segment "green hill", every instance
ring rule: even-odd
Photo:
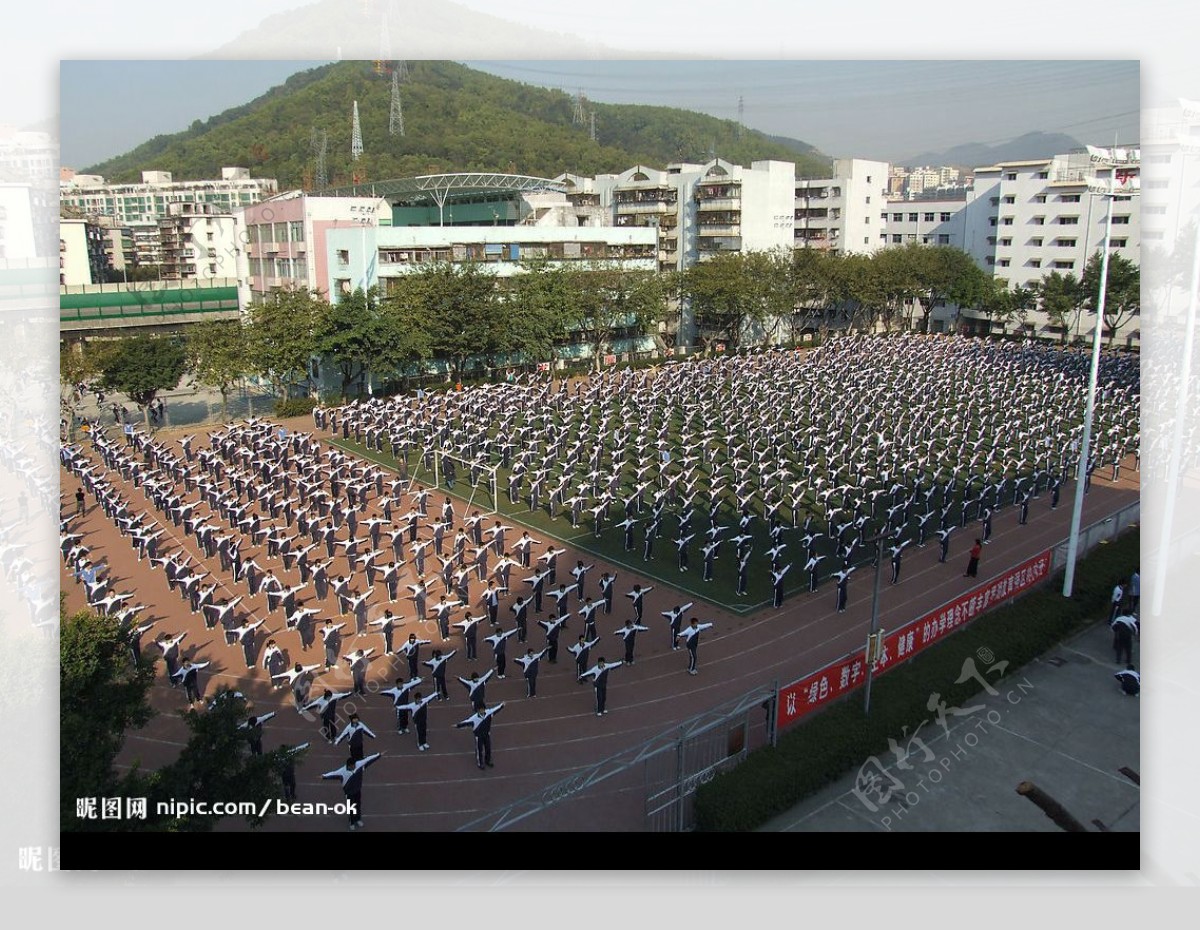
[[[552,177],[567,171],[581,175],[618,172],[638,164],[661,168],[671,161],[705,161],[714,153],[741,165],[767,158],[796,162],[798,176],[816,176],[828,170],[830,160],[802,142],[772,140],[760,132],[744,130],[739,140],[735,122],[668,107],[593,104],[598,142],[590,141],[588,127],[572,123],[574,99],[568,94],[491,76],[448,61],[410,61],[402,92],[405,136],[389,135],[391,78],[376,74],[371,62],[340,62],[301,72],[249,103],[195,123],[185,132],[156,136],[129,152],[84,169],[117,182],[138,181],[141,170],[170,170],[177,179],[217,178],[222,165],[247,166],[256,177],[276,177],[282,189],[310,186],[314,162],[310,143],[314,126],[328,134],[327,168],[331,185],[351,184],[353,171],[370,180],[444,172],[493,171]],[[351,109],[358,100],[365,152],[359,162],[351,162]]]

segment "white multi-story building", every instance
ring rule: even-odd
[[[1081,276],[1089,258],[1103,247],[1106,224],[1106,198],[1088,193],[1088,180],[1110,175],[1109,168],[1097,168],[1086,154],[1063,154],[1049,158],[1013,161],[974,170],[974,186],[963,200],[919,201],[894,201],[888,204],[881,241],[892,247],[909,243],[955,246],[968,253],[984,271],[1012,287],[1031,287],[1052,271]],[[1131,197],[1117,197],[1113,204],[1112,252],[1139,264],[1141,235],[1138,202]],[[934,309],[930,323],[940,330],[956,320],[974,325],[977,314],[952,307]],[[1029,314],[1026,330],[1051,339],[1061,335],[1040,312]],[[1119,335],[1129,336],[1139,327],[1127,324]]]
[[[240,244],[235,217],[231,214],[217,212],[209,204],[183,203],[169,204],[167,215],[158,220],[159,238],[162,250],[161,280],[188,280],[232,277],[236,270]]]
[[[106,281],[107,258],[105,246],[106,238],[100,226],[84,219],[61,219],[60,224],[60,245],[59,249],[60,285],[72,286],[100,284]]]
[[[169,171],[143,171],[141,183],[107,183],[103,177],[92,175],[75,175],[59,182],[61,202],[89,215],[107,215],[127,225],[154,224],[167,215],[169,205],[181,203],[205,204],[219,213],[231,214],[236,210],[259,202],[278,193],[278,185],[274,179],[252,178],[248,169],[241,167],[224,167],[221,172],[221,179],[175,181]]]
[[[799,179],[795,184],[793,246],[799,248],[819,248],[838,254],[869,254],[882,247],[880,209],[887,201],[891,172],[891,166],[886,162],[847,158],[835,160],[831,179]]]
[[[34,226],[33,193],[28,183],[0,183],[0,262],[31,259],[37,255]]]
[[[19,182],[25,181],[35,186],[53,186],[55,174],[58,169],[58,144],[47,132],[17,130],[10,125],[0,125],[0,174]]]

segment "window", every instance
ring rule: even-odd
[[[1040,268],[1042,263],[1040,259],[1030,259],[1027,264],[1031,267],[1036,268]]]
[[[1057,223],[1061,225],[1078,225],[1079,216],[1061,216],[1057,218]]]
[[[1115,225],[1128,225],[1130,221],[1130,215],[1114,215],[1111,222]]]
[[[1017,172],[1009,172],[1005,174],[1005,180],[1014,181],[1017,179]]]
[[[892,234],[892,242],[895,244],[900,244],[903,240],[902,234]]]
[[[948,245],[950,242],[950,236],[947,234],[939,234],[937,238],[938,238],[938,245]]]
[[[989,265],[995,265],[995,260],[994,256],[986,256],[986,263]]]
[[[1045,216],[1036,216],[1032,217],[1030,222],[1035,225],[1045,225]]]
[[[208,267],[208,271],[211,276],[216,276],[217,268],[216,264],[209,263]]]
[[[337,250],[337,258],[339,265],[349,265],[349,254],[348,250]]]
[[[1047,199],[1047,195],[1041,194],[1039,195],[1035,195],[1032,202],[1039,203],[1046,203]]]
[[[997,238],[994,236],[987,237],[987,242],[989,246],[995,246],[997,242]]]
[[[335,279],[335,286],[339,293],[344,294],[350,294],[350,279]]]
[[[1015,204],[1015,195],[1006,195],[1003,199],[1003,203],[1008,204]]]
[[[886,233],[881,233],[880,236],[880,240],[885,243],[887,242],[888,236]]]
[[[1057,260],[1053,262],[1053,267],[1057,269],[1074,269],[1074,261],[1068,260]]]
[[[903,221],[903,213],[893,213],[892,216],[893,221],[898,222]]]
[[[926,245],[931,244],[931,237],[927,235],[922,236],[922,243]]]
[[[866,196],[868,197],[865,197],[865,203],[869,205],[871,200],[870,196]]]
[[[881,221],[886,221],[888,218],[888,214],[885,212],[881,212],[880,217],[881,215]]]
[[[206,241],[210,242],[214,241],[214,232],[206,232]]]
[[[1002,225],[1009,226],[1013,224],[1013,217],[1004,217],[1002,220]]]
[[[996,217],[989,217],[989,225],[993,227],[997,225],[998,221]]]
[[[905,236],[907,242],[915,242],[916,238],[916,233],[910,233]]]
[[[1004,247],[1008,247],[1012,245],[1012,238],[1002,238],[1000,241],[1000,245]]]
[[[991,206],[998,206],[1000,202],[1000,198],[998,196],[990,198],[990,202]]]
[[[1059,202],[1070,203],[1079,203],[1081,200],[1081,194],[1064,194],[1059,197]]]
[[[996,263],[1001,267],[1009,267],[1010,263],[1010,260],[1006,258],[1000,260]]]
[[[933,222],[935,218],[935,213],[931,212],[926,212],[923,217],[925,222]]]
[[[289,225],[290,241],[295,242],[304,242],[304,226],[302,221],[290,221]]]
[[[950,221],[952,216],[951,212],[940,212],[940,222],[946,222]]]
[[[1123,238],[1121,239],[1112,239],[1110,243],[1110,248],[1126,248],[1128,240]]]
[[[1035,237],[1030,240],[1030,244],[1036,247],[1042,247],[1044,239],[1040,237]]]
[[[869,243],[869,237],[864,237],[864,245],[870,244]]]
[[[1055,245],[1063,249],[1063,247],[1072,248],[1076,246],[1077,240],[1073,238],[1069,239],[1063,238],[1055,239]]]
[[[914,212],[908,214],[908,218],[909,222],[917,222],[919,214]]]
[[[1043,170],[1036,173],[1035,178],[1043,180],[1048,179],[1049,175],[1048,171]]]

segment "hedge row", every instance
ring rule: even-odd
[[[695,798],[696,830],[718,832],[752,831],[867,761],[871,755],[887,755],[889,736],[903,745],[905,726],[910,734],[924,719],[935,720],[926,703],[936,690],[947,707],[960,707],[983,688],[974,677],[955,685],[969,656],[981,674],[989,667],[977,655],[977,650],[989,650],[995,657],[992,664],[1007,660],[1006,677],[1012,677],[1019,669],[1101,615],[1107,617],[1113,585],[1126,580],[1139,563],[1139,531],[1135,528],[1112,542],[1100,546],[1078,564],[1072,598],[1063,599],[1061,572],[1047,586],[986,614],[952,636],[873,682],[870,717],[864,717],[862,690],[781,734],[776,747],[765,747],[750,754],[742,764],[699,787]],[[1000,678],[989,675],[994,688]]]
[[[274,412],[277,417],[284,418],[299,416],[310,414],[318,402],[309,396],[300,398],[287,398],[276,400],[274,404]]]

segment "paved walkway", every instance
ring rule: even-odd
[[[1140,831],[1140,788],[1118,769],[1140,770],[1140,699],[1124,696],[1111,675],[1116,671],[1108,625],[1100,621],[998,684],[997,695],[980,694],[970,714],[957,719],[947,715],[948,733],[932,717],[920,730],[932,757],[914,743],[904,771],[890,751],[878,757],[887,773],[881,776],[893,793],[884,804],[877,793],[861,799],[854,791],[857,772],[848,775],[761,828],[768,832],[963,831],[1059,831],[1058,827],[1031,802],[1015,793],[1019,782],[1030,780],[1093,831],[1097,819],[1111,831]],[[898,732],[894,738],[903,747],[906,737]],[[1137,644],[1133,660],[1140,665]]]

